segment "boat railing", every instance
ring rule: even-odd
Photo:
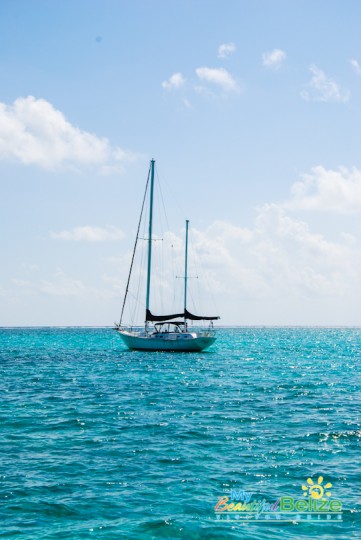
[[[143,332],[144,334],[144,327],[139,326],[127,325],[122,325],[116,324],[114,328],[114,330],[123,331],[131,333],[139,333]]]
[[[193,327],[191,331],[193,330],[196,331],[199,336],[204,337],[214,337],[216,336],[216,332],[214,328],[212,327],[206,327],[208,328],[200,327]]]

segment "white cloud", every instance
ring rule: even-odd
[[[359,63],[356,59],[350,59],[349,61],[354,71],[357,75],[361,75],[361,67]]]
[[[39,266],[35,264],[31,263],[21,263],[20,267],[25,270],[31,272],[36,272],[40,270]]]
[[[350,170],[342,167],[337,170],[328,170],[321,166],[317,166],[312,169],[310,174],[305,174],[300,181],[294,183],[291,189],[291,199],[284,204],[285,208],[300,210],[329,211],[344,214],[349,214],[357,212],[361,213],[361,170],[354,168]]]
[[[51,236],[56,239],[73,241],[100,242],[114,240],[119,240],[124,238],[124,233],[119,229],[113,226],[108,225],[104,228],[100,227],[86,226],[80,226],[69,230],[65,230],[58,232],[51,232]]]
[[[11,281],[11,283],[15,285],[18,288],[27,288],[31,287],[31,282],[28,280],[24,280],[16,278],[12,278]]]
[[[76,167],[90,165],[102,167],[119,165],[130,159],[134,159],[134,155],[124,150],[111,146],[106,138],[100,138],[73,125],[65,118],[64,114],[47,101],[30,96],[25,98],[20,97],[10,105],[0,102],[0,159],[7,159],[19,161],[26,165],[36,165],[46,169],[55,169],[64,165]]]
[[[312,232],[306,223],[292,218],[286,214],[285,210],[274,204],[263,206],[256,220],[258,244],[256,250],[260,260],[269,268],[264,271],[272,274],[266,283],[271,284],[276,282],[280,292],[284,287],[290,289],[295,288],[300,291],[307,291],[318,296],[327,295],[341,295],[348,286],[346,275],[355,279],[354,266],[350,264],[352,257],[352,251],[342,243],[329,241],[321,234]]]
[[[286,58],[286,54],[283,50],[279,49],[274,49],[274,50],[263,54],[262,57],[262,62],[265,67],[277,70],[279,69]]]
[[[344,236],[338,241],[329,240],[323,235],[312,231],[306,222],[290,217],[285,209],[275,204],[266,204],[258,210],[253,226],[246,228],[224,221],[217,221],[203,231],[192,228],[190,240],[189,275],[200,277],[189,282],[189,301],[195,303],[188,308],[193,311],[217,314],[212,298],[219,307],[223,323],[236,322],[240,324],[320,324],[329,322],[341,321],[336,311],[327,319],[329,306],[343,305],[346,298],[352,298],[361,292],[361,286],[358,268],[361,263],[360,243],[353,239],[346,242]],[[171,265],[167,264],[167,272],[160,281],[155,274],[158,294],[152,301],[155,311],[162,311],[161,295],[164,300],[178,298],[173,308],[182,303],[182,283],[174,283],[170,274]],[[176,254],[175,268],[182,268],[184,253],[184,239],[173,234],[172,243]],[[323,305],[321,319],[313,318],[315,306]],[[199,262],[195,264],[194,252]],[[168,232],[164,237],[164,244],[167,240]],[[141,309],[139,316],[144,317]]]
[[[346,89],[341,89],[339,85],[332,79],[326,76],[324,72],[315,65],[311,65],[310,70],[313,76],[308,84],[306,89],[301,92],[301,97],[306,101],[336,102],[348,102],[350,95]]]
[[[316,167],[293,187],[291,200],[284,204],[265,204],[257,210],[254,221],[246,228],[226,221],[217,221],[205,230],[190,229],[189,275],[200,277],[189,281],[189,308],[199,313],[220,314],[222,324],[360,324],[358,300],[361,290],[359,270],[361,263],[361,235],[354,230],[352,234],[339,228],[337,239],[314,230],[304,220],[293,217],[292,210],[352,210],[361,207],[361,173],[357,169],[329,171],[322,167]],[[93,285],[87,284],[80,279],[68,276],[61,270],[41,280],[36,273],[34,283],[21,277],[12,279],[12,290],[0,289],[5,298],[15,298],[18,303],[22,297],[41,294],[50,297],[54,306],[59,306],[57,298],[69,298],[75,309],[82,309],[86,300],[95,313],[98,300],[116,304],[123,295],[131,256],[131,252],[124,252],[122,256],[108,259],[109,272],[95,278]],[[184,261],[184,237],[170,232],[162,234],[163,241],[154,244],[154,265],[164,269],[164,277],[154,270],[153,289],[158,292],[152,297],[152,308],[155,312],[183,305],[183,281],[173,279],[175,275],[182,276]],[[129,292],[130,305],[136,306],[136,320],[144,321],[143,307],[145,275],[135,272]],[[164,246],[171,246],[174,258],[168,260],[159,254]],[[72,234],[77,230],[72,228],[64,238],[84,239],[83,233]],[[94,239],[93,235],[86,233],[85,240]],[[144,257],[139,252],[137,261]]]
[[[219,86],[225,91],[239,91],[239,88],[236,82],[228,71],[223,68],[215,68],[201,67],[196,69],[196,73],[199,79]]]
[[[205,230],[191,229],[190,240],[189,275],[200,279],[190,279],[189,302],[191,311],[193,299],[197,313],[221,314],[221,324],[360,324],[358,300],[361,293],[361,280],[359,270],[361,263],[361,234],[357,231],[342,231],[342,225],[350,220],[340,221],[337,238],[333,238],[327,233],[321,234],[303,220],[293,216],[291,211],[324,210],[340,213],[360,212],[361,206],[361,170],[341,168],[332,171],[318,165],[293,185],[290,200],[282,204],[266,204],[257,210],[254,221],[246,227],[224,221],[217,221]],[[10,290],[0,289],[0,295],[10,302],[13,297],[17,314],[22,296],[34,305],[33,296],[42,294],[42,301],[50,302],[55,313],[65,300],[82,313],[83,320],[87,320],[87,311],[97,313],[99,299],[107,303],[106,313],[119,308],[125,287],[131,254],[127,252],[120,257],[109,259],[109,274],[96,276],[92,286],[75,277],[70,277],[61,271],[45,276],[34,273],[34,284],[20,275],[12,279]],[[179,298],[177,305],[182,305],[183,282],[178,278],[175,289],[172,270],[179,276],[183,276],[184,236],[168,232],[162,235],[163,241],[154,243],[154,263],[161,261],[166,273],[166,280],[160,280],[158,274],[154,273],[154,311],[169,310],[167,302]],[[65,239],[99,241],[112,232],[116,235],[118,230],[113,227],[79,227],[58,233]],[[139,322],[144,320],[143,302],[145,290],[138,291],[139,276],[136,271],[134,288],[129,291],[131,300],[139,307]],[[157,254],[166,244],[171,245],[176,257],[174,268]],[[199,256],[195,265],[194,252]],[[215,310],[212,297],[219,308]],[[334,215],[332,219],[343,218],[339,215]],[[201,299],[197,304],[199,289]]]
[[[203,232],[197,231],[197,248],[200,252],[203,267],[210,273],[212,293],[219,297],[225,295],[221,302],[227,304],[226,299],[249,298],[254,302],[258,299],[263,299],[266,305],[272,299],[287,298],[289,302],[291,297],[304,299],[304,294],[317,298],[325,297],[341,299],[346,292],[353,294],[360,289],[360,280],[358,274],[358,265],[361,261],[361,253],[359,247],[351,243],[329,241],[321,234],[312,232],[305,222],[293,219],[280,206],[273,204],[266,204],[259,211],[252,229],[244,229],[225,222],[217,222]],[[262,321],[262,313],[257,320]]]
[[[38,287],[39,292],[43,294],[53,296],[72,297],[82,295],[87,291],[86,287],[81,280],[75,279],[67,276],[60,270],[55,273],[53,281],[43,280],[41,281]]]
[[[189,275],[200,277],[189,281],[189,309],[199,313],[220,314],[222,324],[353,324],[360,323],[359,309],[357,299],[361,293],[361,279],[359,273],[361,262],[361,235],[354,231],[342,231],[342,220],[336,238],[312,228],[305,220],[294,217],[291,212],[312,209],[319,210],[330,209],[338,212],[361,208],[361,173],[357,170],[340,169],[336,171],[328,171],[322,167],[314,167],[307,176],[302,177],[297,188],[293,186],[291,200],[284,204],[265,204],[257,210],[253,223],[246,227],[225,221],[217,221],[205,230],[190,229]],[[173,280],[173,267],[176,275],[183,276],[184,241],[183,236],[168,232],[163,235],[163,242],[154,244],[154,261],[162,261],[161,267],[165,273],[154,272],[154,288],[158,291],[151,301],[154,312],[171,310],[182,305],[182,280]],[[115,261],[119,266],[113,285],[121,295],[120,274],[127,265],[124,260]],[[168,244],[172,246],[173,260],[157,257],[157,250],[165,249]],[[132,302],[138,291],[138,280],[130,289]],[[137,314],[140,323],[144,314],[141,307]],[[122,280],[124,290],[125,276]],[[140,298],[145,294],[142,289]]]
[[[184,98],[183,98],[182,102],[184,109],[189,110],[187,109],[191,109],[191,104],[188,99]]]
[[[296,298],[307,304],[307,298],[342,298],[345,293],[353,294],[361,289],[358,266],[361,261],[361,253],[358,241],[345,241],[344,236],[337,241],[327,239],[323,234],[312,231],[307,223],[288,215],[285,209],[276,204],[265,204],[258,211],[252,226],[246,228],[224,221],[217,221],[203,231],[191,229],[191,245],[199,260],[198,269],[193,268],[194,258],[190,254],[189,261],[189,275],[199,275],[200,280],[190,280],[190,289],[206,291],[200,295],[205,298],[210,294],[216,298],[225,311],[234,311],[233,320],[237,320],[235,316],[239,303],[247,299],[253,302],[263,301],[267,306],[280,298],[287,298],[292,312],[292,303],[289,298]],[[181,268],[184,252],[183,239],[174,235],[172,241],[178,259],[176,263]],[[171,290],[166,278],[163,283],[163,287]],[[198,274],[202,269],[206,269],[202,276]],[[262,313],[258,316],[258,321],[262,321]]]
[[[185,85],[185,80],[182,74],[178,72],[172,75],[168,80],[162,82],[162,87],[167,90],[176,89],[178,89]]]
[[[221,44],[218,49],[218,57],[221,58],[225,58],[231,54],[235,52],[236,48],[234,44],[235,43],[224,43],[226,44]]]

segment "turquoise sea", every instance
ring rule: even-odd
[[[355,539],[361,537],[360,515],[361,455],[360,385],[361,329],[243,328],[220,329],[218,341],[207,353],[145,353],[127,351],[113,329],[64,328],[0,329],[0,538],[23,539],[127,539],[131,540],[170,539]],[[232,521],[217,520],[214,508],[221,497],[251,497],[251,501],[263,500],[270,504],[285,496],[308,501],[301,487],[318,483],[321,475],[321,485],[332,483],[324,500],[336,499],[342,507],[341,520],[325,521],[306,512],[289,522],[266,521],[266,514],[275,519],[277,512],[264,511],[265,521],[242,523],[242,515]]]

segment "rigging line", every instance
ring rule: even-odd
[[[158,194],[158,198],[160,199],[161,205],[159,203],[159,206],[162,206],[164,214],[166,225],[166,226],[169,232],[170,228],[166,208],[164,201],[163,193],[162,191],[162,187],[159,175],[158,176],[158,171],[156,171],[157,178]]]
[[[184,207],[180,204],[180,200],[179,193],[174,191],[173,190],[173,183],[171,182],[164,182],[164,191],[166,196],[170,200],[175,203],[175,205],[178,215],[182,219],[188,213],[184,211]],[[174,218],[175,213],[174,210],[172,214]],[[159,179],[158,181],[161,186]],[[162,192],[162,196],[163,198],[163,194]]]
[[[161,207],[160,201],[162,204],[164,213],[160,212],[160,222],[162,234],[166,239],[159,250],[159,256],[160,274],[162,277],[162,285],[160,288],[160,302],[162,313],[166,312],[166,304],[165,300],[166,296],[166,292],[168,292],[169,284],[169,278],[168,265],[169,259],[168,238],[165,237],[166,232],[169,232],[169,225],[165,208],[163,200],[162,191],[160,182],[158,179],[158,202],[160,209]]]
[[[166,278],[164,271],[164,244],[160,246],[156,245],[154,251],[154,262],[157,269],[157,274],[160,279],[160,283],[158,283],[157,290],[157,299],[159,306],[157,309],[160,309],[162,313],[164,309],[164,302],[163,285]],[[157,181],[155,190],[156,206],[159,211],[157,214],[157,224],[160,233],[163,238],[165,230],[163,215],[161,209],[161,190],[158,173],[156,171],[156,175]]]
[[[133,320],[136,320],[138,317],[138,313],[140,302],[139,300],[143,277],[142,271],[144,262],[144,245],[142,245],[140,257],[139,269],[140,267],[138,278],[136,293],[133,297],[135,299],[135,303],[133,313]],[[145,309],[145,304],[144,307]]]
[[[145,303],[142,303],[139,299],[137,295],[134,295],[130,290],[129,295],[138,303],[136,304],[140,304],[141,307],[145,309]]]
[[[213,288],[211,285],[210,279],[209,272],[206,271],[203,264],[202,258],[197,255],[197,261],[201,268],[202,274],[204,277],[204,281],[207,289],[207,293],[211,300],[213,305],[214,309],[218,312],[217,304],[213,292]]]
[[[122,319],[124,311],[127,296],[128,292],[131,275],[134,261],[135,255],[138,239],[139,232],[141,224],[144,207],[146,198],[147,191],[149,182],[150,174],[151,169],[149,167],[147,182],[142,204],[140,217],[138,225],[136,237],[133,251],[129,274],[128,277],[126,289],[120,318],[119,326],[121,326]]]
[[[175,266],[175,260],[174,239],[170,238],[171,242],[170,245],[169,256],[167,252],[163,251],[162,268],[162,272],[164,272],[164,254],[167,253],[171,268],[170,269],[170,273],[167,274],[168,282],[172,284],[173,290],[173,306],[177,305],[175,300],[176,292],[176,284],[175,286],[177,270]],[[165,202],[163,194],[162,183],[158,173],[158,169],[156,169],[157,180],[158,194],[161,204],[159,204],[163,210],[165,220],[166,230],[163,226],[162,219],[161,220],[163,235],[165,238],[165,233],[168,232],[168,238],[171,233],[171,229],[169,223]],[[165,187],[169,189],[169,187],[165,182]],[[175,201],[177,199],[174,197]]]
[[[147,250],[144,242],[141,243],[140,256],[138,278],[136,295],[132,297],[136,300],[135,301],[133,312],[133,320],[136,321],[138,320],[138,313],[141,306],[145,312],[145,305],[139,301],[141,291],[143,295],[143,287],[142,287],[145,282],[145,278],[143,274],[144,266],[144,262],[146,258],[146,252]],[[147,205],[145,218],[143,221],[142,238],[138,234],[138,239],[146,239],[146,227],[149,220],[149,213]],[[137,251],[138,255],[139,255],[139,250]]]
[[[202,313],[205,312],[204,299],[202,293],[201,282],[203,279],[204,270],[200,264],[200,258],[196,250],[195,244],[192,237],[190,237],[190,249],[192,257],[195,267],[197,275],[200,274],[202,279],[198,280],[196,285],[197,291],[197,301],[200,309]]]
[[[144,308],[143,311],[145,311],[145,304],[139,303],[140,293],[145,294],[145,291],[143,291],[143,286],[145,282],[145,277],[143,273],[145,266],[145,262],[147,255],[147,251],[145,242],[142,242],[141,244],[138,278],[136,296],[134,296],[136,301],[133,312],[134,320],[137,320],[140,307]],[[148,207],[146,207],[146,213],[144,221],[143,219],[142,239],[146,239],[146,228],[149,221],[149,214]],[[139,235],[137,239],[141,239]]]

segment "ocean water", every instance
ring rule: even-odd
[[[361,537],[360,514],[361,456],[360,383],[361,329],[241,328],[219,330],[218,341],[207,353],[145,353],[127,351],[112,329],[0,329],[0,538],[41,539],[115,539],[146,540],[162,538],[173,539],[357,539]],[[331,484],[332,497],[342,502],[342,521],[323,521],[263,522],[217,521],[214,509],[220,497],[231,496],[232,489],[250,494],[253,500],[275,501],[284,495],[304,499],[302,487],[310,477],[316,484],[320,475]]]

